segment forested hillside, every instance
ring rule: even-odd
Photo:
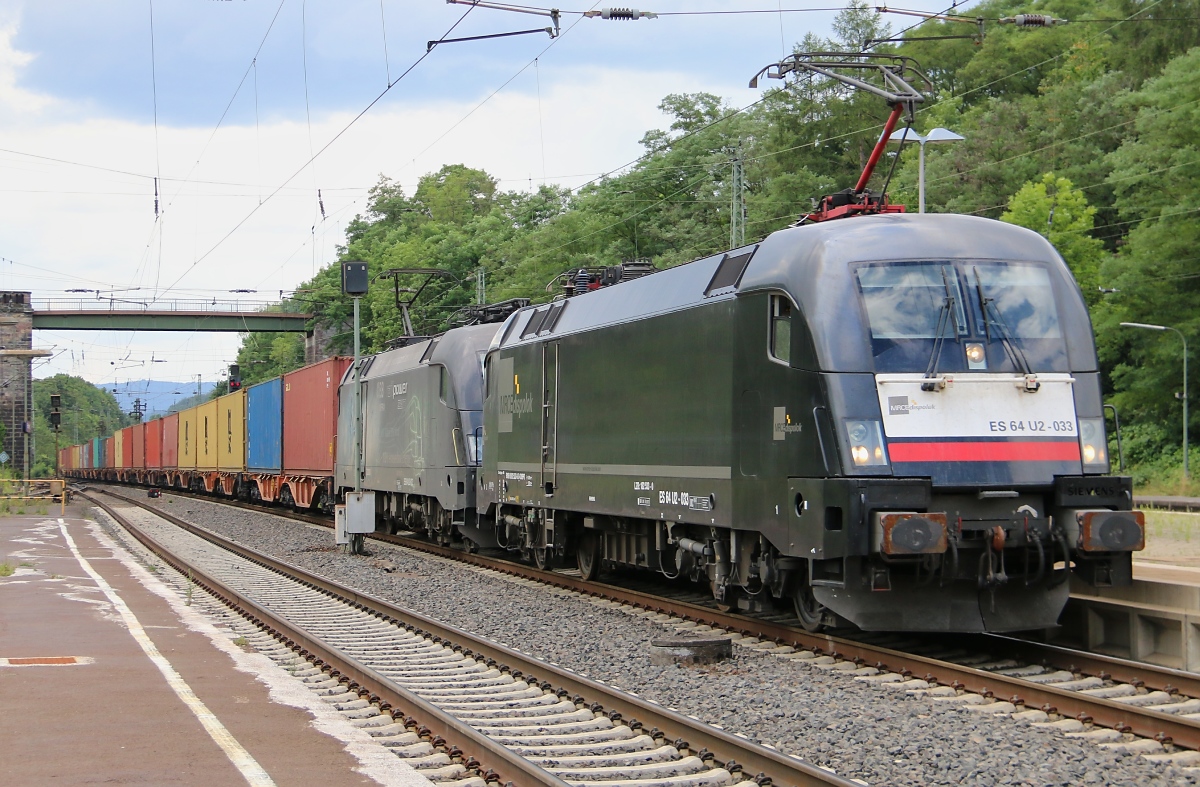
[[[1049,0],[1043,3],[990,0],[963,13],[985,19],[983,40],[906,41],[889,50],[916,58],[935,84],[914,125],[922,134],[939,125],[964,136],[964,142],[927,146],[927,202],[929,211],[969,213],[1018,223],[1047,235],[1072,266],[1093,311],[1108,399],[1121,409],[1128,458],[1161,482],[1180,461],[1180,345],[1174,334],[1122,329],[1127,320],[1168,324],[1194,338],[1200,315],[1200,0]],[[853,185],[888,113],[881,99],[805,77],[787,84],[766,80],[762,100],[740,109],[711,94],[668,95],[661,102],[667,128],[645,133],[643,158],[576,191],[544,186],[535,193],[501,191],[488,173],[456,165],[425,175],[412,195],[385,179],[373,189],[368,209],[350,224],[341,258],[368,260],[373,276],[390,268],[437,267],[456,278],[432,282],[412,312],[418,333],[444,330],[456,309],[475,300],[477,271],[484,270],[489,302],[516,296],[549,299],[548,282],[568,268],[646,258],[663,268],[729,248],[732,158],[744,161],[748,243],[788,224],[823,194]],[[858,52],[864,42],[902,30],[913,17],[880,14],[857,0],[839,16],[834,40],[804,39],[796,49]],[[350,302],[340,295],[339,269],[332,265],[300,288],[295,306],[313,310],[338,348],[349,348]],[[266,378],[303,363],[303,343],[296,335],[255,335],[246,338],[239,359],[247,383]],[[364,349],[377,351],[402,331],[391,280],[377,280],[364,303]],[[918,152],[912,145],[901,154],[888,193],[915,211]],[[909,38],[973,33],[975,25],[933,20],[903,33]],[[1042,13],[1069,20],[1069,24],[1029,30],[997,21],[1020,13]],[[879,167],[869,187],[881,189],[891,159]]]
[[[35,380],[33,389],[34,407],[34,445],[35,457],[31,470],[35,477],[51,476],[55,467],[55,437],[49,418],[52,393],[62,396],[59,447],[75,445],[95,437],[109,437],[116,431],[132,423],[131,417],[122,411],[115,397],[106,389],[92,384],[81,378],[63,374],[59,374],[48,378]]]

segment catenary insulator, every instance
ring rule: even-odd
[[[652,12],[645,12],[637,9],[625,8],[606,8],[601,10],[601,19],[628,20],[632,20],[642,18],[657,18],[656,14]]]
[[[1018,27],[1051,27],[1057,25],[1067,24],[1069,20],[1056,18],[1049,15],[1039,14],[1020,14],[1013,17],[1006,17],[999,20],[1000,24],[1012,24]]]

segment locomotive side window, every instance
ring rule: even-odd
[[[439,397],[442,402],[452,407],[454,406],[454,396],[449,373],[446,366],[440,367],[439,386]]]
[[[792,305],[786,297],[781,295],[771,295],[770,300],[770,316],[769,347],[771,356],[776,359],[785,363],[790,363],[791,347],[791,325]]]

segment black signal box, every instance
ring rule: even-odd
[[[344,261],[342,265],[342,282],[344,295],[359,296],[365,295],[368,291],[369,280],[367,263],[362,261]]]

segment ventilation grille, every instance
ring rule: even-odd
[[[726,253],[704,292],[706,297],[718,291],[736,287],[756,250],[758,245],[736,254]]]

